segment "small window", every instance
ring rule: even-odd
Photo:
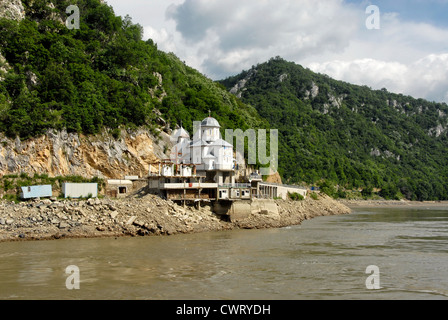
[[[126,194],[127,192],[127,188],[125,187],[119,187],[119,193],[122,194]]]

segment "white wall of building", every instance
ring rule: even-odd
[[[98,197],[98,184],[96,183],[63,183],[62,186],[62,191],[64,195],[65,198],[86,198],[90,196],[94,198]]]

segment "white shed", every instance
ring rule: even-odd
[[[96,183],[63,183],[62,186],[62,191],[64,195],[65,198],[86,198],[90,197],[94,198],[98,197],[98,184]]]

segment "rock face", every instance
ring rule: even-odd
[[[5,76],[11,67],[9,65],[6,60],[2,55],[0,52],[0,81],[3,81],[5,78]]]
[[[51,130],[41,137],[22,141],[18,138],[12,139],[0,135],[0,174],[15,174],[23,172],[32,175],[36,173],[57,176],[77,175],[89,178],[96,177],[114,179],[122,179],[124,175],[135,175],[143,177],[148,174],[150,163],[164,157],[163,150],[169,143],[169,136],[161,132],[159,140],[152,136],[148,131],[142,129],[131,132],[123,130],[120,139],[115,139],[107,132],[94,136],[85,136],[75,133],[68,133],[64,131],[55,131]]]
[[[266,182],[270,183],[283,184],[282,181],[282,179],[279,173],[277,172],[274,173],[269,176],[268,175]]]
[[[25,18],[25,10],[21,1],[22,0],[2,0],[0,3],[0,18],[5,18],[19,21]]]
[[[305,93],[305,100],[312,99],[316,98],[318,96],[319,92],[319,87],[313,82],[312,81],[310,92],[308,89]]]
[[[251,70],[244,79],[240,80],[230,91],[230,93],[240,98],[242,97],[242,95],[246,89],[245,87],[247,83],[252,77],[256,75],[257,71],[255,70]]]

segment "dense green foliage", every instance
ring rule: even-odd
[[[296,193],[292,193],[288,192],[288,197],[290,200],[297,201],[303,201],[305,197],[300,194]]]
[[[286,182],[320,185],[322,190],[333,197],[343,197],[345,189],[363,189],[363,196],[370,196],[375,188],[380,190],[379,195],[389,199],[406,198],[416,200],[433,200],[448,199],[448,137],[446,132],[448,108],[446,104],[436,103],[397,94],[390,93],[385,89],[376,91],[364,86],[358,86],[335,80],[279,58],[273,58],[268,62],[257,66],[234,77],[221,81],[229,90],[242,79],[248,79],[242,94],[242,101],[256,107],[259,114],[270,122],[271,127],[279,129],[279,171]],[[446,130],[442,133],[436,134],[435,128],[440,125]],[[318,95],[312,96],[313,86],[318,88]]]
[[[111,7],[96,0],[59,1],[37,0],[23,0],[27,18],[20,22],[4,19],[0,19],[0,49],[11,69],[0,83],[0,130],[11,136],[19,136],[24,139],[41,134],[50,128],[94,134],[107,127],[116,135],[119,126],[134,127],[146,126],[155,129],[156,110],[160,111],[165,119],[174,127],[182,122],[186,128],[191,130],[193,121],[205,119],[209,109],[225,128],[235,128],[257,127],[262,123],[255,110],[240,103],[223,88],[193,69],[188,67],[175,56],[159,51],[152,40],[142,41],[142,27],[133,23],[129,17],[117,17]],[[69,30],[65,25],[67,5],[78,5],[81,14],[80,29]]]
[[[377,91],[334,80],[278,58],[273,59],[239,75],[216,83],[186,65],[173,54],[160,51],[152,40],[142,41],[142,27],[133,23],[129,17],[117,17],[110,6],[103,4],[98,0],[23,0],[27,18],[19,22],[0,18],[0,52],[7,62],[0,60],[0,131],[12,137],[18,136],[25,139],[39,135],[52,128],[90,134],[95,134],[106,128],[118,139],[120,127],[147,127],[156,133],[158,112],[173,127],[182,123],[191,133],[193,121],[202,120],[210,110],[225,129],[272,128],[279,129],[279,159],[280,173],[285,182],[318,185],[322,191],[334,197],[344,197],[347,190],[362,190],[362,196],[367,197],[378,191],[380,196],[391,199],[404,197],[415,200],[448,199],[448,168],[447,105],[390,93],[386,89]],[[64,9],[71,4],[77,4],[81,12],[81,25],[79,30],[69,30],[64,23],[67,16]],[[230,94],[228,90],[244,78],[248,78],[241,100]],[[12,181],[4,180],[4,189],[11,188]]]

